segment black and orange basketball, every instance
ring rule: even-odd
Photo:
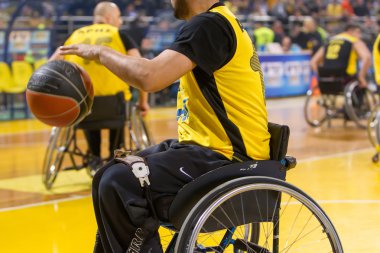
[[[52,61],[42,66],[33,73],[28,83],[26,92],[27,102],[31,111],[37,119],[48,125],[60,127],[70,126],[80,122],[90,111],[93,101],[93,87],[89,76],[79,65],[65,61],[60,60],[58,61]]]

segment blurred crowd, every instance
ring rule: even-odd
[[[380,28],[380,0],[374,0],[247,0],[225,0],[224,2],[237,14],[254,40],[258,51],[287,51],[309,50],[314,51],[325,42],[328,37],[341,31],[345,23],[349,21],[356,21],[363,25],[363,39],[370,49]],[[113,0],[122,9],[122,15],[130,21],[125,28],[129,30],[143,50],[159,51],[171,42],[181,22],[175,21],[172,16],[170,0]],[[43,0],[39,1],[29,1],[22,9],[15,23],[15,27],[35,27],[42,28],[54,26],[52,17],[61,16],[91,16],[93,8],[99,0],[67,0],[63,1],[53,0]],[[11,0],[1,0],[0,5],[0,29],[5,29],[10,17],[17,7],[19,1]],[[153,17],[150,21],[146,21],[143,17]]]

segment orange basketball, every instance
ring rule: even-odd
[[[90,111],[93,101],[93,87],[89,76],[79,65],[65,61],[60,60],[58,61],[52,61],[42,66],[33,73],[28,83],[26,92],[27,102],[31,111],[37,119],[49,125],[60,127],[70,126],[80,122]]]

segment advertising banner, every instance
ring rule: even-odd
[[[259,55],[264,77],[266,89],[266,97],[282,97],[300,95],[305,95],[310,85],[311,79],[310,58],[310,54],[298,53],[296,54],[273,55],[267,54],[263,54]]]

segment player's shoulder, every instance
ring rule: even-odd
[[[205,12],[195,16],[191,19],[185,24],[185,27],[200,27],[212,25],[217,25],[224,26],[228,22],[226,18],[221,14],[216,12]]]

